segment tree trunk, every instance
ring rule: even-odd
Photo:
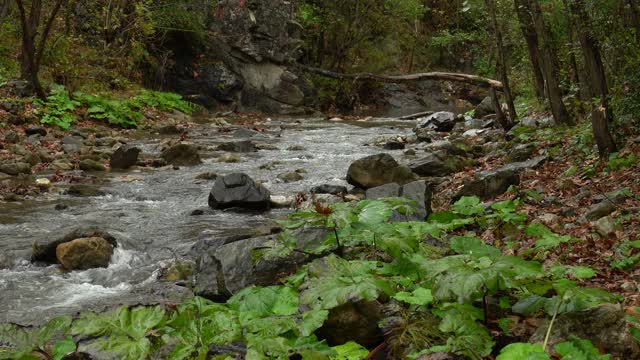
[[[370,80],[389,83],[393,83],[410,82],[424,80],[437,80],[459,82],[466,83],[486,88],[493,88],[498,91],[502,91],[504,87],[500,81],[469,74],[439,72],[419,73],[404,75],[381,75],[369,73],[360,73],[346,74],[308,66],[298,65],[301,70],[304,71],[335,79],[350,79],[354,81],[363,81]]]
[[[0,26],[3,24],[4,20],[8,14],[11,0],[0,0]]]
[[[578,90],[578,98],[582,100],[586,98],[582,95],[586,95],[582,91],[580,76],[580,71],[576,57],[574,51],[570,50],[569,53],[569,60],[571,67],[571,72],[572,81]],[[570,20],[571,18],[570,10],[567,1],[569,0],[563,0],[563,13],[567,19],[569,19],[566,23],[566,30],[570,49],[574,49],[575,40],[574,31],[574,26],[573,21]]]
[[[498,121],[504,129],[508,131],[513,127],[513,123],[507,119],[503,111],[497,92],[494,88],[489,88],[489,92],[492,102],[493,107]]]
[[[575,23],[577,28],[577,33],[581,46],[584,57],[587,76],[589,81],[590,97],[599,99],[592,104],[592,125],[594,138],[598,147],[599,154],[603,158],[607,157],[610,153],[616,152],[617,148],[609,130],[609,124],[613,119],[613,114],[608,105],[608,87],[598,41],[590,32],[591,24],[591,20],[584,7],[583,0],[570,0]]]
[[[545,23],[540,5],[538,0],[527,0],[534,24],[536,31],[541,37],[541,48],[542,52],[541,61],[543,75],[545,79],[546,89],[552,112],[556,124],[560,124],[575,125],[575,120],[571,117],[562,100],[562,94],[559,83],[559,76],[557,55],[552,45],[552,37],[548,28]]]
[[[504,88],[503,90],[508,106],[510,117],[510,119],[504,119],[502,123],[507,132],[513,125],[517,118],[517,114],[511,92],[507,70],[506,57],[504,53],[504,49],[501,29],[498,24],[496,10],[493,0],[485,0],[486,7],[491,17],[492,26],[496,41],[497,53],[498,72]],[[499,101],[497,106],[500,106]]]
[[[521,31],[526,41],[532,68],[534,84],[534,89],[537,97],[541,100],[545,100],[545,83],[541,68],[540,59],[539,43],[538,36],[533,23],[533,20],[527,6],[523,2],[524,0],[514,0],[516,11],[519,21]]]
[[[640,8],[639,10],[637,3],[636,5],[636,0],[627,0],[627,2],[630,8],[631,16],[636,33],[635,35],[636,37],[636,41],[640,46]]]
[[[22,79],[28,81],[36,95],[41,98],[45,98],[46,94],[39,80],[38,76],[45,49],[45,45],[57,14],[64,0],[57,0],[53,7],[37,43],[36,40],[40,24],[40,20],[42,9],[42,0],[32,0],[30,9],[28,15],[26,11],[23,0],[15,0],[20,14],[20,19],[22,30],[21,72]]]

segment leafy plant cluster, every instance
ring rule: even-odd
[[[235,294],[225,303],[215,303],[198,297],[172,309],[157,307],[121,308],[109,314],[85,314],[71,325],[71,334],[97,339],[91,345],[124,359],[142,359],[163,348],[171,349],[170,359],[230,359],[239,354],[249,359],[364,359],[368,350],[353,342],[331,347],[314,333],[328,320],[329,311],[345,304],[363,301],[377,301],[385,304],[387,317],[379,324],[385,333],[388,350],[394,357],[414,359],[428,353],[450,352],[472,359],[481,359],[497,353],[492,332],[510,332],[508,315],[536,316],[544,314],[552,318],[549,333],[558,314],[582,310],[604,303],[617,302],[619,298],[602,290],[580,286],[580,280],[594,276],[595,272],[590,268],[561,265],[545,266],[531,258],[570,240],[538,225],[526,225],[526,215],[517,211],[518,201],[502,201],[488,205],[473,197],[464,197],[446,211],[432,214],[428,221],[391,222],[391,216],[412,216],[414,203],[405,199],[364,200],[356,203],[342,203],[291,214],[280,238],[256,253],[256,259],[289,256],[295,251],[317,258],[286,278],[277,286],[247,288]],[[530,251],[521,256],[503,255],[503,249],[486,243],[473,232],[506,226],[516,227],[537,241]],[[555,346],[553,355],[565,359],[604,359],[588,340],[571,339]],[[502,349],[497,359],[550,359],[548,344],[514,343]],[[295,237],[296,229],[319,226],[327,228],[329,234],[320,245],[301,244]]]
[[[149,108],[154,108],[158,110],[167,112],[177,110],[191,115],[194,105],[184,100],[178,94],[146,90],[142,91],[137,95],[129,99],[121,99],[111,98],[99,95],[93,95],[77,92],[70,94],[63,86],[57,85],[52,88],[51,95],[45,100],[35,100],[35,104],[40,115],[41,122],[46,124],[55,125],[65,130],[70,128],[72,123],[78,119],[77,112],[80,108],[86,109],[86,114],[88,118],[96,120],[105,120],[112,125],[124,128],[136,128],[143,119],[142,110]]]

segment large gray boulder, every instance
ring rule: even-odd
[[[606,304],[582,311],[564,314],[557,317],[551,330],[548,344],[550,348],[561,342],[569,340],[574,337],[590,340],[595,346],[616,359],[640,359],[640,348],[637,341],[633,337],[629,329],[629,324],[625,319],[626,313],[620,305]],[[529,341],[533,343],[543,343],[548,329],[549,323],[538,328]]]
[[[488,96],[483,99],[481,103],[477,105],[475,109],[474,116],[479,119],[481,119],[486,116],[491,114],[495,114],[495,110],[493,106],[493,102],[489,96]]]
[[[446,151],[437,151],[426,154],[427,155],[408,164],[413,172],[421,176],[428,176],[443,177],[463,170],[465,166],[465,163],[463,159],[457,156],[448,154]]]
[[[211,208],[215,209],[242,208],[256,210],[268,210],[270,207],[270,192],[261,185],[256,184],[248,175],[241,173],[233,173],[217,179],[209,195],[208,203]]]
[[[357,160],[350,165],[347,175],[347,182],[357,187],[365,189],[375,187],[394,182],[403,185],[418,179],[418,176],[414,173],[406,166],[399,165],[395,159],[390,155],[381,152],[381,154],[373,155]]]

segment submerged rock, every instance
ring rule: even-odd
[[[64,192],[68,195],[78,197],[86,197],[103,196],[107,194],[94,185],[82,184],[73,184]]]
[[[276,177],[280,180],[286,183],[294,182],[303,180],[304,176],[299,173],[295,171],[291,171],[293,172],[288,172],[280,174]]]
[[[418,179],[418,176],[414,173],[406,166],[399,165],[395,159],[390,155],[384,153],[373,155],[357,160],[350,165],[347,175],[347,182],[357,187],[365,189],[375,187],[394,182],[403,185]]]
[[[162,152],[161,156],[168,164],[180,166],[191,166],[198,165],[202,163],[197,147],[195,145],[187,144],[180,144],[169,147]]]
[[[104,238],[98,237],[91,237],[89,238],[80,238],[67,242],[61,244],[56,247],[56,256],[60,264],[67,270],[84,270],[92,268],[108,267],[114,248],[112,244]]]
[[[245,153],[254,152],[258,150],[255,145],[252,141],[248,140],[242,141],[229,142],[218,145],[217,150],[222,151]]]
[[[210,207],[216,209],[224,209],[236,207],[257,210],[268,210],[270,206],[270,192],[262,186],[255,183],[248,175],[241,173],[233,173],[217,179],[210,193],[208,202]]]

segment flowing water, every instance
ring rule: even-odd
[[[216,151],[205,151],[203,165],[172,170],[151,170],[147,169],[108,173],[101,188],[107,195],[87,198],[75,198],[64,195],[51,195],[47,198],[19,203],[0,204],[0,252],[16,262],[10,270],[0,270],[0,322],[8,321],[23,324],[37,324],[54,316],[89,310],[101,310],[120,304],[149,303],[178,300],[187,292],[181,288],[164,284],[157,280],[159,269],[176,256],[185,256],[196,241],[246,232],[273,219],[285,216],[288,210],[276,210],[263,214],[245,214],[208,210],[203,216],[190,216],[191,210],[207,208],[207,196],[213,182],[194,179],[199,174],[205,172],[224,174],[241,171],[262,182],[275,195],[292,195],[323,183],[346,185],[345,178],[349,164],[358,158],[381,152],[380,147],[364,146],[380,135],[409,135],[412,123],[375,119],[365,122],[343,123],[312,119],[266,121],[260,125],[268,130],[251,140],[274,144],[280,150],[264,150],[243,155],[240,163],[220,163],[212,156]],[[34,240],[57,239],[79,226],[97,226],[109,232],[117,238],[119,244],[108,268],[63,272],[56,266],[42,267],[31,264],[28,260]],[[219,133],[213,125],[205,123],[190,130],[189,141],[211,149],[220,142],[238,140],[230,133]],[[299,182],[283,183],[277,181],[277,174],[302,168],[306,170],[305,179]],[[162,139],[149,138],[135,142],[146,153],[159,153]],[[281,162],[271,169],[259,169],[262,165],[274,161]],[[291,145],[301,145],[306,150],[298,151],[286,150]],[[63,211],[54,210],[56,204],[65,204],[70,207]],[[399,158],[402,151],[386,151]]]

